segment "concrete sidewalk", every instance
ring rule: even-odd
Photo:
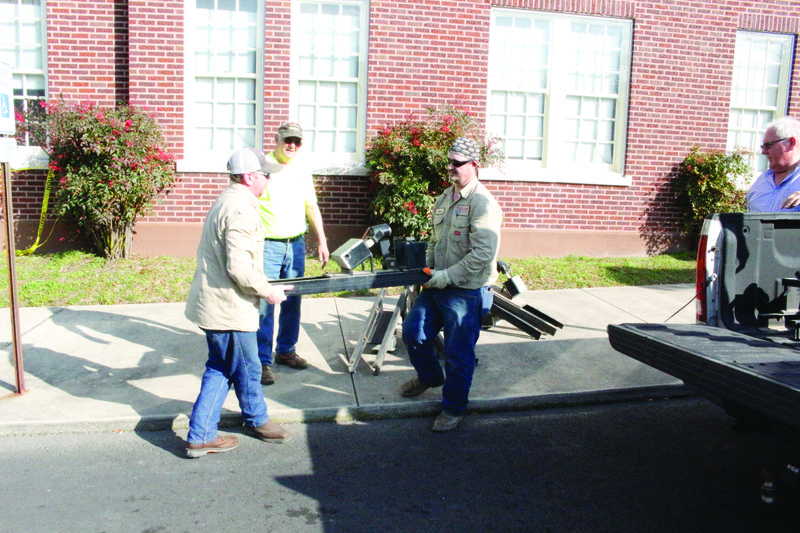
[[[204,334],[184,317],[183,303],[21,309],[20,326],[23,346],[24,394],[14,394],[16,382],[9,309],[0,314],[0,339],[3,355],[0,364],[0,435],[77,431],[133,430],[185,427],[199,388],[207,352]],[[485,412],[611,401],[685,393],[680,381],[618,353],[608,346],[606,324],[626,322],[662,322],[694,297],[693,285],[665,285],[660,286],[528,291],[514,300],[520,305],[527,303],[566,324],[554,337],[543,336],[538,341],[503,321],[482,333],[477,349],[479,361],[470,395],[470,412]],[[399,338],[395,352],[388,354],[378,376],[363,361],[352,375],[347,371],[347,354],[353,350],[375,299],[369,298],[304,298],[300,341],[296,350],[309,360],[310,367],[302,372],[275,365],[277,383],[264,389],[271,417],[282,423],[385,417],[435,415],[438,411],[441,389],[433,389],[412,400],[400,397],[399,385],[415,375]],[[222,425],[240,424],[238,405],[231,390],[224,407]],[[669,322],[694,323],[693,302]],[[362,358],[371,362],[375,356],[368,349]]]

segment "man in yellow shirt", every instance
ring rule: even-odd
[[[329,254],[320,211],[317,201],[311,170],[299,153],[303,140],[303,130],[298,123],[289,122],[281,125],[277,132],[275,149],[266,156],[268,161],[273,161],[285,166],[260,199],[260,213],[265,232],[264,253],[264,272],[269,279],[299,278],[304,276],[306,249],[305,234],[309,220],[319,241],[318,256],[323,265],[327,263]],[[274,384],[275,378],[271,368],[273,361],[294,369],[305,369],[308,363],[295,352],[299,334],[301,311],[301,296],[289,296],[280,306],[277,337],[274,333],[274,305],[262,304],[260,326],[257,334],[260,361],[262,365],[262,385]],[[275,341],[273,358],[273,337]]]

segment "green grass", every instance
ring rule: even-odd
[[[58,254],[23,256],[15,258],[19,302],[20,307],[39,307],[77,305],[179,302],[185,301],[193,275],[195,264],[194,258],[170,257],[136,257],[111,262],[87,253],[72,251]],[[692,252],[648,257],[622,258],[594,258],[584,257],[505,259],[511,269],[511,274],[520,276],[528,289],[533,290],[632,285],[650,285],[694,282],[695,257]],[[0,282],[0,307],[9,307],[8,263],[5,257],[1,265],[2,275]],[[306,277],[314,277],[324,274],[318,260],[308,257]],[[377,292],[359,291],[347,293],[335,293],[339,296],[368,295]],[[339,272],[338,266],[331,263],[324,269],[324,273]]]
[[[690,251],[674,254],[666,254],[650,257],[600,258],[569,256],[561,258],[546,258],[540,257],[506,260],[511,269],[511,275],[519,274],[529,290],[540,290],[570,288],[667,284],[680,283],[694,283],[696,255]]]

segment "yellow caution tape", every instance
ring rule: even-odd
[[[36,240],[31,247],[25,250],[16,250],[16,256],[28,255],[33,254],[37,249],[45,244],[52,234],[55,227],[55,223],[54,225],[44,242],[40,244],[39,243],[43,232],[52,184],[52,180],[54,173],[52,169],[49,169],[48,171],[42,207]]]

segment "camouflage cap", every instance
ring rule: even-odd
[[[454,142],[448,151],[455,154],[459,154],[465,157],[469,160],[476,160],[480,159],[480,148],[478,144],[475,140],[465,137],[459,137]]]

